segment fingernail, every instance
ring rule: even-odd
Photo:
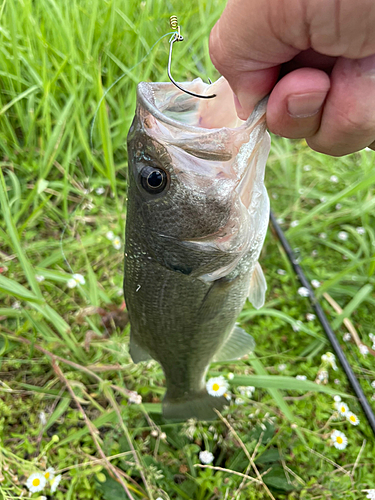
[[[287,103],[287,110],[289,115],[294,118],[304,118],[313,116],[319,112],[323,104],[327,94],[324,92],[320,92],[318,93],[309,93],[289,96]]]
[[[237,114],[239,118],[243,120],[247,120],[251,114],[255,106],[260,98],[247,92],[240,91],[236,94],[238,95],[234,94],[234,100]]]

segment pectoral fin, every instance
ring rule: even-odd
[[[239,359],[250,352],[254,350],[255,346],[255,342],[253,338],[244,330],[238,326],[235,325],[225,343],[215,355],[212,361],[215,362],[223,361],[227,361]]]
[[[227,300],[229,287],[233,285],[233,282],[239,278],[230,279],[226,278],[222,278],[213,282],[206,294],[199,310],[199,316],[203,323],[212,320],[223,308]]]
[[[130,333],[129,352],[131,357],[134,363],[136,363],[136,364],[140,362],[145,361],[152,359],[152,357],[145,351],[143,347],[136,343],[133,336]]]
[[[258,261],[257,262],[250,281],[249,292],[248,299],[256,309],[260,309],[264,305],[265,299],[265,293],[267,289],[267,284],[261,267]]]

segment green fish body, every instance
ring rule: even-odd
[[[236,325],[235,321],[248,297],[255,307],[263,306],[266,284],[258,260],[268,226],[269,202],[263,179],[270,142],[265,126],[265,101],[260,103],[246,122],[237,119],[229,86],[223,77],[210,87],[198,79],[185,86],[196,93],[215,91],[216,99],[204,101],[182,93],[169,83],[142,83],[138,85],[136,114],[128,136],[129,172],[126,232],[124,292],[131,325],[130,353],[135,363],[152,358],[159,362],[165,374],[167,391],[163,401],[164,418],[180,420],[194,417],[205,421],[216,417],[214,409],[221,409],[226,401],[225,396],[217,397],[207,394],[205,377],[211,362],[238,359],[254,349],[253,338]]]

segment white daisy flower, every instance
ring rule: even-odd
[[[73,279],[75,279],[78,285],[79,284],[84,285],[85,283],[85,279],[81,274],[75,273],[77,274],[73,274]]]
[[[298,226],[299,222],[298,220],[295,220],[291,222],[290,226],[293,227],[294,227]]]
[[[56,490],[60,482],[62,477],[60,473],[59,475],[56,476],[51,483],[51,491],[53,494]]]
[[[209,451],[208,450],[204,450],[199,452],[199,457],[200,461],[204,464],[210,464],[212,463],[214,459],[214,455]]]
[[[346,448],[348,442],[347,438],[344,433],[336,430],[334,431],[333,431],[331,435],[331,439],[336,449],[342,450]]]
[[[318,280],[314,279],[311,281],[311,285],[315,288],[319,288],[321,284]]]
[[[369,353],[369,350],[367,346],[363,344],[360,344],[359,346],[359,350],[362,355],[365,356]]]
[[[277,218],[276,221],[278,224],[283,224],[285,222],[284,218]]]
[[[279,275],[286,275],[286,271],[282,269],[278,269],[277,272]]]
[[[27,487],[32,493],[42,491],[46,484],[46,480],[43,474],[39,473],[32,473],[27,480],[26,485]]]
[[[345,416],[348,414],[349,410],[349,409],[346,403],[340,401],[340,402],[335,403],[335,407],[338,412],[342,415]]]
[[[306,315],[306,319],[309,321],[314,321],[316,317],[315,314],[309,313],[307,314]]]
[[[334,183],[338,183],[339,180],[337,176],[336,175],[332,175],[330,178],[330,181]]]
[[[222,375],[218,377],[211,378],[207,381],[206,386],[207,392],[212,396],[216,397],[220,397],[224,395],[227,391],[229,386],[227,381],[226,381]]]
[[[371,382],[371,387],[375,389],[375,380]]]
[[[95,189],[96,194],[101,195],[105,192],[105,188],[101,186]]]
[[[234,374],[231,372],[227,374],[227,378],[230,380],[232,380],[234,378]]]
[[[366,491],[368,492],[367,493],[366,498],[370,500],[375,500],[375,489],[370,489]],[[368,149],[370,148],[365,148]]]
[[[307,376],[305,375],[297,375],[296,378],[298,380],[307,380]]]
[[[340,383],[340,380],[338,379],[334,379],[334,383],[337,385],[341,384]]]
[[[42,275],[35,275],[35,279],[39,282],[43,282],[45,279],[46,278]]]
[[[11,307],[14,309],[20,309],[21,307],[21,302],[19,301],[15,301],[12,305]]]
[[[53,480],[55,476],[55,469],[52,467],[50,467],[45,471],[44,476],[46,480]]]
[[[311,253],[312,256],[315,257],[318,255],[318,251],[314,249]]]
[[[373,333],[369,333],[369,337],[374,343],[375,341],[375,335]]]
[[[347,342],[351,340],[351,334],[348,332],[344,334],[343,337],[343,341]]]
[[[229,393],[225,393],[224,396],[227,400],[227,401],[231,401],[232,399],[232,395]]]
[[[357,227],[356,229],[357,233],[361,235],[365,234],[365,229],[362,227]]]
[[[298,294],[303,297],[308,297],[309,295],[309,290],[305,287],[300,287],[298,290]]]
[[[252,396],[254,391],[255,391],[255,387],[253,386],[240,386],[237,388],[241,395],[246,397],[249,398]]]
[[[72,275],[72,279],[71,277],[67,282],[68,289],[69,288],[74,288],[78,285],[84,285],[85,283],[85,278],[80,274],[77,273]]]
[[[235,400],[235,404],[238,405],[243,405],[244,403],[244,402],[243,398],[239,397],[238,396]]]
[[[115,236],[113,232],[114,231],[108,231],[106,234],[106,238],[111,241],[114,240]]]
[[[343,206],[339,203],[337,203],[335,207],[337,209],[335,210],[340,210],[342,207]]]
[[[299,320],[297,321],[296,322],[292,324],[292,327],[293,331],[297,332],[300,331],[301,327],[304,324]]]
[[[333,398],[336,403],[342,402],[341,401],[341,397],[339,395],[335,395],[334,398]]]
[[[286,364],[279,364],[278,366],[278,370],[280,371],[284,371],[286,368]]]
[[[115,237],[112,242],[115,249],[118,250],[121,248],[121,241],[119,237]]]
[[[338,239],[342,240],[340,241],[345,241],[347,240],[349,235],[348,234],[348,233],[344,231],[340,231],[338,234]]]
[[[140,395],[135,391],[131,391],[128,398],[128,403],[133,404],[141,404],[142,402],[142,396]]]
[[[161,432],[160,435],[160,439],[162,440],[166,440],[167,436],[165,432]]]
[[[42,426],[46,425],[47,421],[45,412],[43,411],[42,410],[39,414],[39,419]]]
[[[327,352],[321,356],[322,361],[328,363],[335,371],[338,369],[336,363],[336,359],[334,354],[330,352]]]
[[[304,171],[310,171],[311,170],[311,166],[307,164],[307,166],[306,164],[303,168]]]
[[[326,233],[324,232],[323,232],[319,234],[319,237],[322,239],[326,239],[327,237]]]
[[[360,421],[358,417],[352,412],[349,411],[346,415],[347,420],[353,425],[355,426],[359,425]]]

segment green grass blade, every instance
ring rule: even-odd
[[[363,286],[343,310],[341,314],[333,321],[332,326],[334,330],[338,328],[341,324],[345,318],[349,318],[351,315],[364,300],[369,296],[373,289],[373,288],[370,284],[366,284],[368,285]]]
[[[261,387],[267,389],[293,390],[301,392],[313,391],[316,392],[323,392],[332,395],[339,395],[343,397],[350,397],[350,395],[340,392],[336,389],[323,385],[317,384],[314,382],[306,380],[299,380],[295,378],[286,376],[259,375],[236,376],[231,380],[231,384],[238,386],[248,386]]]
[[[17,282],[8,278],[4,276],[0,275],[0,291],[11,295],[19,299],[40,304],[44,303],[44,299],[36,296],[35,294]]]

